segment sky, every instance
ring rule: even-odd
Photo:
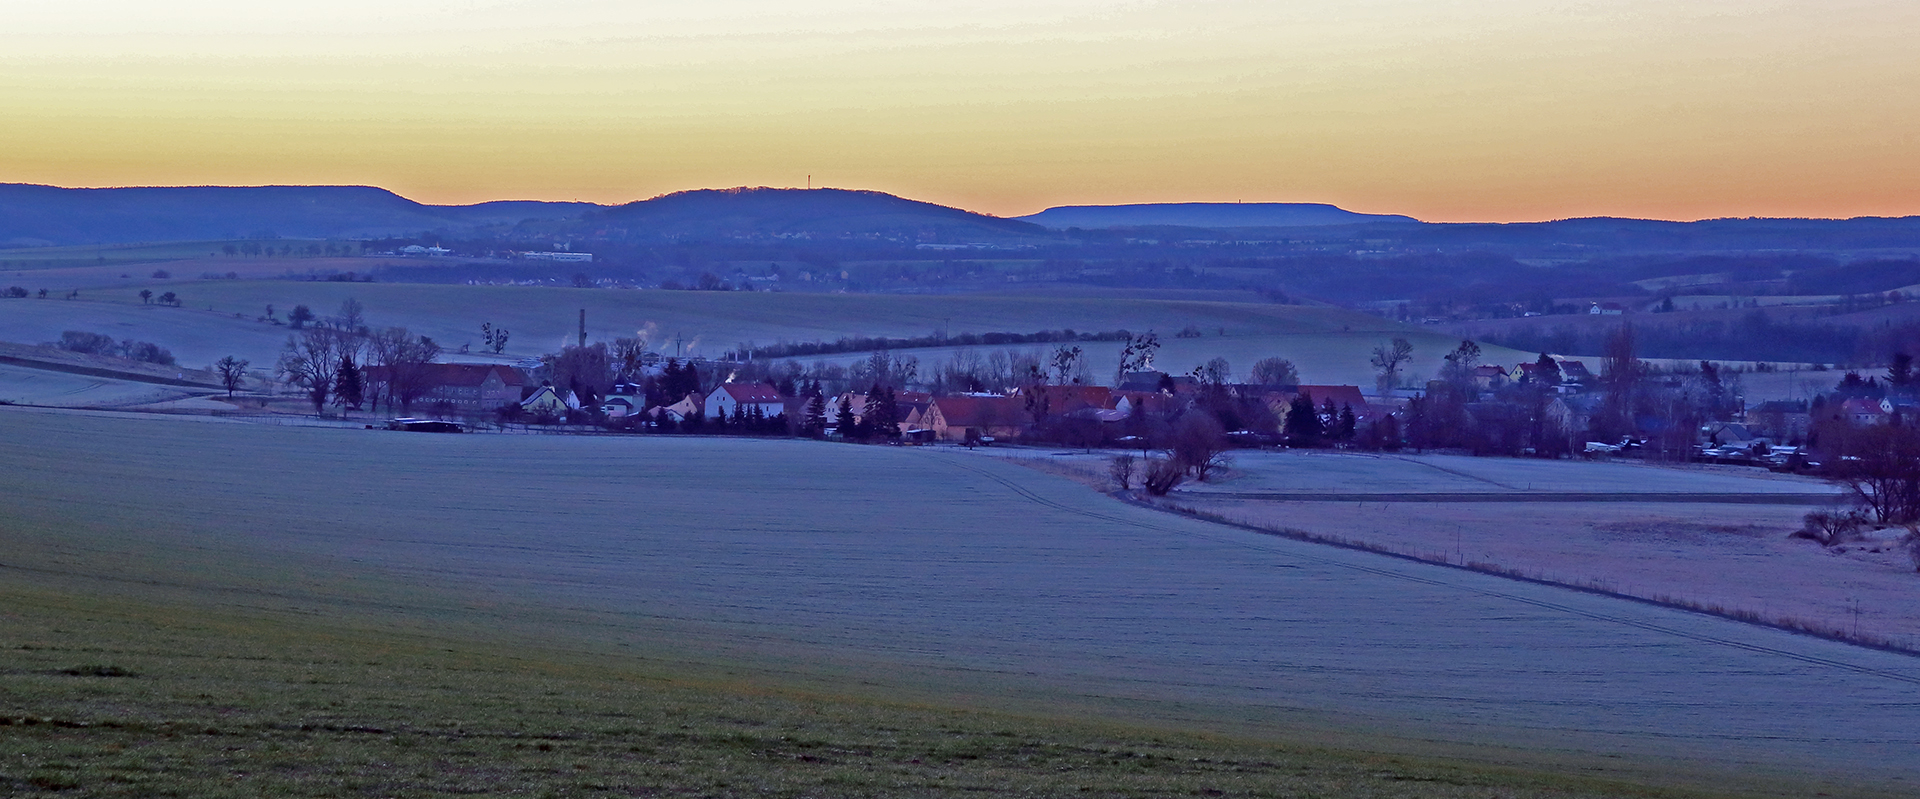
[[[809,185],[872,189],[1004,216],[1060,205],[1153,202],[1321,202],[1436,221],[1519,221],[1600,215],[1669,218],[1920,215],[1920,4],[1907,0],[1600,0],[1166,0],[1154,3],[1083,0],[323,0],[0,0],[0,181],[71,186],[373,184],[433,204],[525,199],[623,202],[688,188]]]

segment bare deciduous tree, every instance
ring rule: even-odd
[[[1181,416],[1175,425],[1172,436],[1173,460],[1180,466],[1190,471],[1197,480],[1205,481],[1212,471],[1227,464],[1225,432],[1221,424],[1209,412],[1191,411]]]
[[[598,407],[600,399],[610,390],[615,376],[613,358],[604,342],[585,346],[567,346],[559,354],[546,356],[542,359],[548,368],[556,391],[571,391],[583,407]]]
[[[364,315],[364,306],[354,298],[347,298],[341,304],[336,322],[341,329],[353,333],[363,333],[366,327]]]
[[[430,365],[436,361],[442,349],[428,337],[412,335],[405,327],[391,327],[371,333],[368,339],[372,363],[383,368],[384,380],[378,389],[390,407],[397,403],[403,413],[409,413],[413,402],[432,391]]]
[[[305,390],[317,413],[323,410],[331,394],[336,370],[342,358],[358,352],[362,341],[358,337],[341,330],[320,327],[305,330],[299,335],[290,337],[285,346],[276,365],[276,370],[286,381]]]
[[[245,371],[249,365],[249,361],[235,358],[229,355],[214,364],[215,368],[229,397],[233,395],[236,390],[244,384]]]
[[[1375,347],[1370,363],[1378,370],[1377,385],[1380,394],[1385,395],[1400,385],[1402,368],[1412,360],[1413,346],[1406,338],[1394,338],[1389,344]]]
[[[1120,490],[1131,490],[1138,465],[1134,455],[1127,453],[1110,459],[1109,470],[1110,475]]]
[[[1833,449],[1840,457],[1835,458],[1832,480],[1849,490],[1859,505],[1872,515],[1874,521],[1883,525],[1920,523],[1920,429],[1905,425],[1880,424],[1854,429]]]
[[[1278,357],[1269,357],[1258,360],[1252,367],[1251,378],[1254,383],[1264,385],[1298,385],[1300,381],[1298,370],[1290,360]]]

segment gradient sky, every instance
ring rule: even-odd
[[[1009,216],[1065,204],[1190,201],[1302,201],[1440,220],[1510,221],[1598,215],[1665,217],[1920,215],[1920,4],[1909,0],[1770,2],[1766,0],[1314,0],[1099,2],[1092,0],[698,0],[281,0],[0,0],[0,180],[73,186],[332,183],[381,185],[427,203],[516,198],[620,202],[686,188],[755,185],[864,187]]]

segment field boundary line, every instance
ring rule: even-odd
[[[1182,492],[1194,498],[1255,500],[1294,502],[1463,503],[1536,503],[1621,502],[1740,504],[1823,505],[1846,498],[1842,493],[1725,493],[1715,492],[1659,493],[1637,492],[1566,492],[1544,491],[1396,493],[1382,492],[1348,493],[1227,492]]]
[[[1485,483],[1509,490],[1521,490],[1513,486],[1492,479],[1428,462],[1400,455],[1382,455],[1384,459],[1396,460],[1437,470],[1441,472],[1477,482]]]

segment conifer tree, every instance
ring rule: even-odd
[[[361,371],[354,362],[351,353],[343,355],[335,374],[333,390],[335,404],[355,411],[360,410],[364,400],[364,385]]]
[[[1286,416],[1284,430],[1290,446],[1318,446],[1324,430],[1318,413],[1309,394],[1303,392],[1295,397],[1290,403]]]
[[[816,392],[809,400],[806,406],[802,433],[810,437],[818,437],[823,434],[826,423],[824,398]]]
[[[844,397],[840,400],[835,419],[835,427],[842,438],[853,438],[856,434],[856,421],[852,413],[849,399]]]

